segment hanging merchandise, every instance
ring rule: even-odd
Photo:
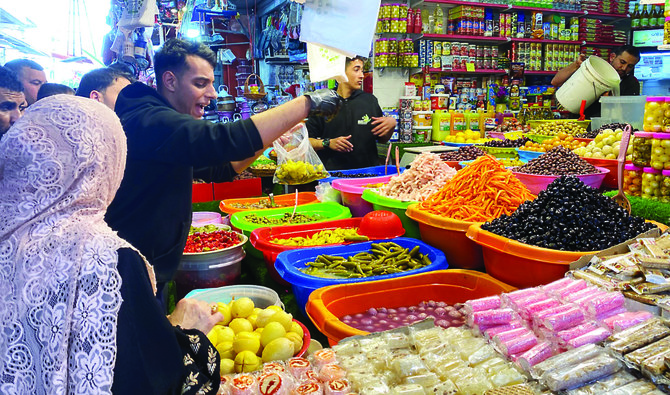
[[[142,27],[153,27],[155,22],[155,17],[159,12],[156,2],[156,0],[126,0],[123,13],[118,23],[118,27],[133,30]]]
[[[340,51],[348,56],[360,55],[365,56],[369,55],[380,6],[380,0],[369,0],[365,1],[355,0],[341,0],[337,1],[327,0],[314,0],[305,4],[305,8],[301,25],[301,41],[326,46]]]
[[[313,82],[323,81],[331,79],[336,79],[341,82],[345,82],[348,80],[345,71],[346,59],[347,55],[334,49],[307,42],[307,58],[309,66],[310,76],[310,81]]]

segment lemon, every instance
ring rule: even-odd
[[[290,331],[288,332],[293,332],[298,334],[301,339],[304,337],[304,332],[302,328],[297,322],[293,321],[292,320]]]
[[[252,324],[252,325],[255,329],[256,325],[256,321],[258,317],[256,314],[252,314],[245,318]]]
[[[217,306],[217,310],[224,316],[223,320],[216,324],[221,325],[228,325],[232,319],[230,308],[227,304],[218,301]]]
[[[262,311],[264,309],[262,309],[258,307],[254,307],[252,314],[255,314],[256,315]]]
[[[235,338],[232,344],[234,352],[238,354],[243,351],[250,351],[255,354],[259,351],[260,347],[260,342],[257,336],[250,332],[240,332],[235,335]]]
[[[230,327],[226,326],[214,326],[219,328],[218,331],[219,341],[223,342],[224,341],[232,342],[234,338],[235,334],[235,332]]]
[[[273,309],[266,308],[259,313],[258,314],[255,322],[255,326],[258,328],[263,328],[269,322],[271,317],[277,312]]]
[[[234,364],[235,372],[239,373],[246,372],[251,372],[257,370],[260,366],[261,360],[256,354],[249,351],[243,351],[237,355],[234,360]]]
[[[267,362],[275,360],[286,360],[290,358],[294,355],[294,343],[290,340],[284,337],[279,338],[275,339],[269,343],[267,345],[263,350],[262,354],[262,358],[263,362]]]
[[[233,330],[235,334],[242,332],[251,332],[254,330],[252,325],[247,319],[243,318],[235,318],[230,322],[229,327]]]
[[[294,344],[294,352],[296,352],[300,350],[303,346],[303,338],[298,335],[297,333],[293,332],[289,332],[284,336],[288,339]]]
[[[246,297],[242,297],[242,298],[234,300],[231,309],[231,311],[233,318],[245,318],[252,314],[254,307],[254,303],[250,298]]]
[[[283,309],[279,306],[275,305],[271,305],[267,307],[266,310],[274,310],[276,312],[283,311]]]
[[[220,364],[220,375],[222,376],[230,374],[235,372],[234,368],[235,364],[233,360],[231,359],[226,358],[222,358]]]
[[[223,359],[225,358],[232,359],[235,357],[235,353],[233,349],[233,343],[231,342],[220,342],[216,347],[216,348],[219,353],[221,358]]]
[[[286,331],[284,327],[280,322],[272,321],[267,324],[261,334],[261,344],[264,347],[273,340],[282,337],[286,336]]]
[[[278,311],[271,317],[268,323],[269,325],[269,322],[278,322],[284,327],[285,331],[290,331],[291,327],[292,319],[292,315],[283,311]]]

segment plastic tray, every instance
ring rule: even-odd
[[[337,228],[358,228],[363,218],[357,217],[332,221],[298,225],[259,228],[253,231],[249,239],[251,244],[262,253],[270,274],[275,280],[285,285],[291,285],[280,277],[275,267],[275,262],[277,257],[281,252],[299,249],[322,247],[323,246],[288,246],[271,243],[270,240],[278,238],[303,237],[310,236],[323,230],[333,230]],[[385,238],[390,238],[402,236],[402,234],[390,234]]]
[[[520,159],[523,160],[529,161],[538,157],[545,153],[543,152],[539,152],[527,150],[523,150],[517,149],[518,154]]]
[[[335,170],[347,175],[359,174],[363,174],[367,173],[371,174],[375,174],[375,176],[397,175],[397,170],[395,165],[389,165],[387,166],[382,165],[378,166],[362,168],[345,170]],[[338,177],[328,177],[323,179],[319,180],[318,179],[319,183],[332,182],[336,179],[341,178],[346,179],[350,178]],[[400,171],[401,173],[406,169],[401,167]]]
[[[535,142],[540,144],[547,140],[554,138],[555,136],[540,135],[534,134],[527,134],[527,137]]]
[[[322,219],[311,223],[316,223],[348,218],[352,217],[349,209],[337,203],[331,202],[323,202],[297,206],[296,213],[311,215],[320,215]],[[232,227],[239,230],[249,237],[253,230],[263,227],[268,227],[266,224],[257,224],[249,222],[244,219],[245,216],[251,214],[251,212],[240,212],[231,215],[231,223]],[[259,211],[258,214],[264,217],[271,217],[280,218],[286,213],[292,213],[293,207],[270,209]],[[247,252],[257,258],[262,259],[262,253],[251,245],[248,244]],[[275,225],[270,227],[279,226],[286,226],[284,225]]]
[[[243,211],[249,211],[268,210],[266,209],[260,209],[256,208],[252,209],[237,208],[230,205],[235,204],[245,204],[258,203],[261,199],[268,200],[268,197],[255,197],[251,198],[226,199],[221,201],[219,205],[220,210],[225,213],[231,214]],[[298,192],[298,205],[314,203],[318,202],[315,192]],[[274,197],[275,203],[279,205],[290,205],[292,208],[295,203],[295,193],[279,195]]]
[[[597,253],[597,251],[583,252],[564,251],[542,248],[526,244],[497,235],[482,229],[480,224],[474,224],[467,230],[467,237],[482,247],[485,271],[495,278],[508,284],[521,288],[536,286],[548,283],[561,278],[569,269],[571,263],[584,255]]]
[[[549,123],[555,124],[566,123],[575,123],[581,126],[586,129],[590,125],[591,121],[589,120],[579,121],[575,119],[556,119],[554,120],[531,120],[527,121],[527,124],[530,125],[531,129],[536,129],[539,125]]]
[[[586,161],[592,164],[597,167],[605,168],[609,170],[609,172],[604,179],[602,185],[603,188],[612,189],[618,189],[618,161],[615,159],[599,159],[595,158],[581,157]],[[633,163],[630,161],[626,161],[626,164]]]
[[[466,233],[471,224],[475,224],[475,222],[462,221],[443,217],[426,212],[418,209],[418,204],[414,204],[409,206],[406,212],[407,216],[418,223],[421,236],[424,242],[441,250],[445,255],[451,267],[470,269],[478,269],[483,268],[484,264],[481,247],[466,237]]]
[[[494,156],[498,158],[514,158],[518,157],[517,149],[513,147],[490,147],[481,145],[483,146],[477,146],[489,154]]]
[[[444,163],[445,163],[456,170],[460,170],[462,167],[459,162],[460,161],[444,161]]]
[[[337,179],[332,182],[332,187],[340,192],[342,201],[342,204],[350,209],[353,216],[357,217],[361,217],[369,212],[373,211],[373,205],[362,199],[362,194],[365,189],[370,189],[366,185],[382,183],[387,183],[394,175],[387,175],[385,176],[366,178],[352,178],[354,179],[343,178]]]
[[[548,185],[561,176],[555,175],[540,175],[512,172],[529,190],[532,194],[536,195],[541,191],[546,189]],[[609,169],[601,167],[595,167],[602,173],[580,175],[576,175],[584,184],[593,188],[599,189],[609,172]]]
[[[379,195],[375,189],[368,189],[363,192],[362,197],[364,200],[372,204],[374,210],[386,210],[395,213],[400,219],[405,230],[405,237],[421,239],[421,234],[417,222],[410,218],[406,214],[406,210],[408,206],[418,202],[410,201],[408,202],[390,198]]]
[[[446,146],[457,147],[467,146],[474,145],[473,143],[461,143],[447,142],[443,141],[442,144]]]
[[[490,296],[512,291],[517,289],[501,282],[486,274],[469,270],[452,269],[441,270],[391,279],[360,283],[333,285],[318,289],[310,295],[306,308],[309,317],[318,329],[328,337],[330,345],[335,345],[343,338],[355,335],[365,335],[369,333],[344,324],[339,318],[345,315],[352,315],[369,309],[382,307],[393,308],[418,304],[422,301],[432,300],[449,304],[462,303],[468,300]]]
[[[427,255],[432,263],[426,267],[394,274],[361,278],[341,279],[323,278],[309,275],[302,272],[298,268],[304,268],[307,262],[314,261],[319,255],[324,254],[348,257],[357,253],[369,251],[372,242],[367,242],[341,246],[325,247],[314,249],[305,249],[282,252],[277,258],[275,265],[280,276],[292,285],[293,293],[302,312],[306,315],[305,308],[309,295],[316,289],[326,286],[338,284],[358,283],[407,276],[435,270],[446,269],[448,265],[443,253],[437,249],[415,239],[401,237],[388,240],[394,242],[403,247],[408,248],[420,247],[420,252]]]

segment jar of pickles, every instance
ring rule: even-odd
[[[388,59],[387,67],[398,67],[398,57],[397,53],[387,53]]]
[[[661,186],[663,179],[663,175],[661,170],[657,170],[651,167],[644,167],[643,170],[641,186],[642,188],[640,196],[643,198],[657,200],[661,197]]]
[[[653,133],[651,144],[651,149],[650,166],[657,170],[670,170],[670,133]]]
[[[623,191],[628,195],[637,196],[641,196],[641,187],[643,171],[643,167],[639,167],[632,164],[626,164],[624,168],[623,177]]]
[[[645,132],[662,132],[665,121],[665,116],[666,110],[670,109],[670,102],[666,102],[666,97],[647,97],[645,105],[643,127]]]
[[[388,67],[388,53],[379,53],[375,55],[375,67],[379,67],[380,68],[384,67]]]
[[[399,3],[395,3],[390,5],[390,17],[393,18],[400,18],[400,5]]]
[[[399,45],[398,44],[398,39],[394,38],[390,38],[389,40],[388,38],[388,47],[386,51],[382,51],[384,52],[395,53],[399,52],[398,49]]]
[[[650,166],[651,160],[652,143],[653,137],[653,133],[649,132],[636,132],[632,142],[633,144],[632,161],[635,166],[641,167],[645,167]]]
[[[670,170],[663,170],[662,173],[663,178],[661,184],[661,189],[660,193],[661,195],[660,200],[664,202],[670,202]]]
[[[399,4],[399,18],[404,19],[406,19],[408,16],[408,8],[409,8],[407,4]]]
[[[380,19],[385,18],[391,18],[391,4],[386,3],[382,3],[380,6],[379,17]]]

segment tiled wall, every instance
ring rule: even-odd
[[[398,98],[404,94],[404,85],[408,80],[409,77],[407,69],[396,69],[386,68],[380,73],[379,69],[374,68],[373,92],[379,103],[380,107],[398,107]]]

